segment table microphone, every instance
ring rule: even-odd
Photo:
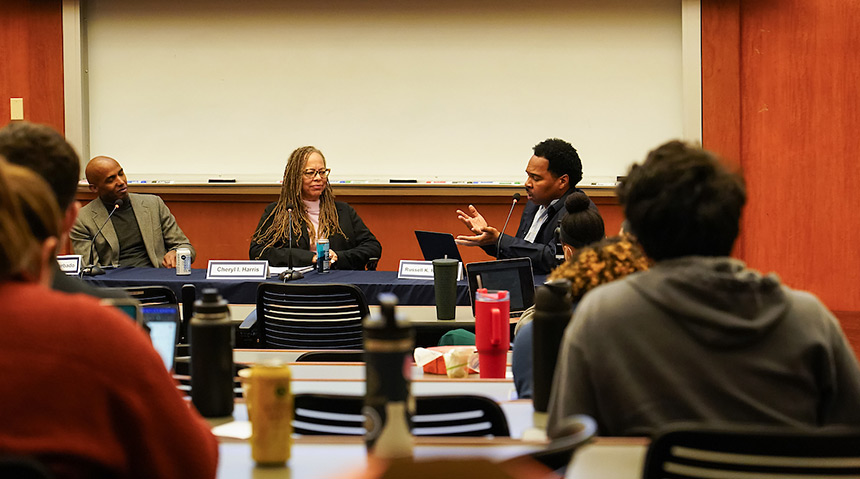
[[[89,253],[89,265],[82,271],[82,275],[91,276],[105,274],[105,271],[98,265],[93,263],[93,254],[94,244],[96,239],[108,222],[112,216],[123,204],[123,200],[117,199],[114,203],[113,208],[105,221],[97,231],[97,233],[92,237]]]
[[[288,261],[288,268],[279,274],[278,278],[284,282],[291,280],[301,279],[305,276],[299,271],[294,271],[292,265],[293,258],[292,257],[292,213],[293,209],[292,205],[287,207],[288,217],[289,240],[288,247],[289,252]]]
[[[515,206],[521,197],[521,193],[515,193],[512,198],[512,205],[508,214],[502,230],[500,233],[499,238],[497,245],[497,259],[500,254],[500,247],[503,235],[510,218],[515,207]]]

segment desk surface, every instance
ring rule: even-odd
[[[85,277],[85,280],[102,287],[124,287],[154,285],[163,285],[171,288],[181,299],[181,287],[185,284],[195,284],[199,290],[203,288],[216,288],[229,303],[252,304],[256,302],[257,285],[262,281],[256,280],[226,279],[206,279],[206,269],[192,269],[191,275],[177,276],[174,269],[156,268],[140,268],[122,267],[106,270],[106,274],[92,277]],[[362,289],[369,304],[378,304],[378,294],[387,292],[396,294],[401,305],[435,305],[435,292],[432,280],[420,280],[398,279],[395,271],[357,271],[333,270],[328,273],[322,274],[313,271],[306,273],[303,279],[291,281],[292,283],[307,284],[340,283],[353,284]],[[467,280],[462,280],[457,283],[457,305],[470,305]],[[270,277],[269,282],[279,282],[277,277]]]

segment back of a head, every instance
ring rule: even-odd
[[[47,126],[25,122],[13,122],[0,129],[0,155],[4,156],[10,163],[28,168],[40,175],[48,184],[55,196],[61,210],[65,211],[74,200],[80,175],[80,163],[77,154],[60,133]]]
[[[31,170],[8,163],[0,157],[0,282],[12,279],[27,279],[36,277],[41,266],[41,246],[44,240],[50,237],[58,237],[60,212],[52,195],[46,195],[45,191],[48,187],[45,181]]]
[[[602,217],[596,208],[591,208],[591,202],[585,193],[576,192],[567,196],[565,203],[566,214],[562,218],[560,222],[560,238],[563,243],[578,249],[584,246],[600,240],[605,237],[605,227]]]
[[[582,180],[582,163],[576,149],[569,143],[563,140],[556,138],[552,138],[543,141],[533,147],[534,155],[548,160],[548,170],[557,176],[561,176],[567,174],[570,180],[569,185],[573,187]]]
[[[651,262],[635,239],[629,235],[623,234],[618,236],[608,237],[580,249],[570,260],[566,261],[559,266],[549,275],[548,280],[559,279],[567,279],[571,281],[571,289],[574,300],[580,299],[585,293],[598,286],[621,278],[632,273],[648,269]]]
[[[632,166],[625,180],[618,188],[618,195],[631,230],[649,256],[657,261],[688,256],[728,256],[738,235],[741,213],[747,198],[743,178],[729,171],[712,153],[679,141],[671,141],[650,152],[643,164]]]

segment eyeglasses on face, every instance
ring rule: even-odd
[[[317,170],[311,169],[305,169],[302,173],[305,178],[312,179],[318,175],[324,179],[328,177],[332,169],[321,169]]]

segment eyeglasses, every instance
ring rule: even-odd
[[[321,169],[317,170],[309,169],[305,169],[302,173],[305,178],[311,179],[319,175],[323,179],[328,177],[332,169]]]

